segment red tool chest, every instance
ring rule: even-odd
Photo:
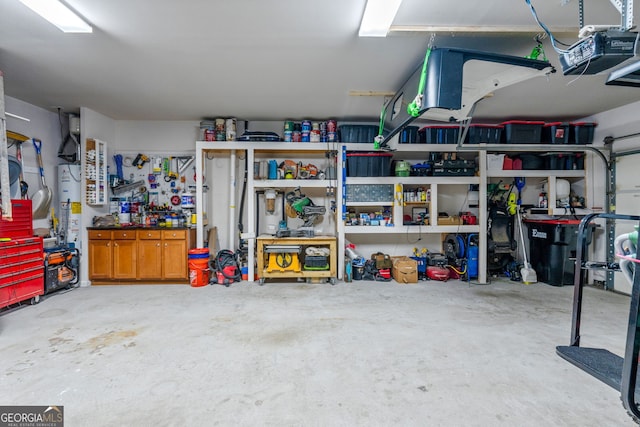
[[[36,302],[44,292],[44,275],[43,242],[42,237],[29,237],[27,238],[17,238],[10,241],[0,242],[0,308],[33,298]]]
[[[12,221],[0,219],[0,260],[0,308],[33,298],[36,302],[44,293],[44,261],[43,238],[33,236],[31,200],[12,200]]]
[[[0,218],[0,238],[29,237],[33,236],[32,207],[32,200],[13,199],[15,200],[11,200],[12,208],[12,220],[7,220]]]

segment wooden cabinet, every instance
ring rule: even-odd
[[[166,230],[154,229],[98,230],[89,230],[89,278],[94,284],[111,283],[159,283],[163,282],[180,283],[188,283],[188,249],[192,248],[195,241],[192,235],[195,230],[181,229]]]
[[[187,253],[187,230],[162,230],[162,275],[164,279],[183,279],[188,276]]]
[[[89,258],[89,278],[93,280],[111,279],[113,270],[112,253],[112,232],[104,230],[89,230],[88,234],[89,240],[88,246]]]
[[[137,259],[137,278],[143,280],[160,279],[163,277],[162,272],[163,256],[162,251],[161,230],[138,230]]]
[[[113,279],[136,279],[137,251],[136,233],[134,229],[129,231],[113,231]]]

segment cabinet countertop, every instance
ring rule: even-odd
[[[148,226],[127,226],[123,227],[119,226],[109,226],[107,227],[87,227],[87,230],[191,230],[191,229],[195,230],[195,228],[187,227],[170,227]]]

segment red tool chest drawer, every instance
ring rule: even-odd
[[[0,307],[5,307],[31,298],[38,297],[44,294],[44,264],[43,239],[39,237],[29,237],[25,238],[16,238],[10,241],[0,243]]]
[[[11,221],[0,218],[0,238],[7,238],[29,237],[33,236],[32,209],[32,200],[13,199],[11,200],[12,208],[12,219]]]

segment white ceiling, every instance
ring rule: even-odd
[[[139,120],[199,120],[206,117],[231,116],[251,120],[273,120],[311,118],[370,119],[378,116],[384,99],[380,96],[349,96],[350,91],[395,92],[422,60],[431,33],[397,32],[386,38],[357,38],[357,31],[366,0],[332,0],[314,1],[292,0],[181,0],[66,0],[67,4],[94,26],[93,34],[64,34],[16,0],[0,0],[0,70],[4,71],[5,94],[48,109],[60,106],[66,111],[77,111],[82,105],[116,119]],[[640,89],[604,86],[605,76],[563,76],[560,72],[500,91],[479,105],[476,118],[579,118],[640,100]],[[502,26],[535,28],[535,23],[524,0],[442,0],[436,1],[404,0],[393,26],[425,25],[448,26]],[[531,52],[534,33],[436,33],[435,46],[460,47],[525,56]],[[578,27],[578,0],[532,0],[542,20],[551,27]],[[608,0],[585,0],[585,24],[619,24],[620,16]],[[545,40],[547,56],[558,69],[557,56]],[[574,43],[578,33],[556,35],[564,42]]]

